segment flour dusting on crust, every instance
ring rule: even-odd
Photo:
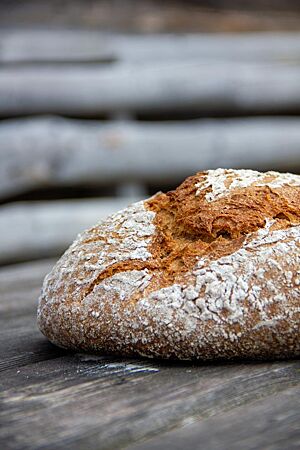
[[[152,293],[147,297],[141,299],[138,305],[138,316],[150,316],[155,320],[156,328],[160,329],[167,339],[175,343],[189,342],[190,346],[184,351],[189,358],[202,354],[205,347],[205,356],[215,357],[218,352],[226,354],[231,352],[231,342],[237,342],[247,335],[254,352],[257,347],[268,348],[270,336],[269,332],[273,328],[277,340],[281,341],[279,348],[286,343],[287,347],[291,335],[299,336],[300,306],[300,288],[292,286],[300,271],[300,226],[284,230],[270,231],[271,221],[235,253],[210,262],[208,258],[200,259],[194,268],[191,280],[184,284],[176,284]],[[256,340],[255,331],[261,331],[260,340]],[[285,328],[285,333],[279,334],[278,326]],[[298,338],[298,353],[300,350],[300,343]]]
[[[288,173],[280,173],[271,171],[263,173],[251,170],[245,170],[221,169],[208,170],[204,179],[194,185],[197,188],[196,195],[200,195],[203,190],[210,189],[210,191],[205,194],[205,198],[209,203],[227,195],[229,191],[236,189],[246,188],[253,185],[256,186],[267,186],[271,188],[279,188],[286,184],[293,186],[300,186],[300,176]]]
[[[70,310],[69,302],[72,303],[72,310],[79,308],[79,304],[88,292],[90,288],[101,273],[115,264],[125,261],[147,261],[152,256],[148,249],[151,238],[155,231],[154,219],[155,213],[145,209],[143,201],[134,204],[125,209],[110,216],[93,227],[79,235],[45,279],[38,309],[38,322],[42,329],[48,329],[52,336],[47,336],[57,343],[51,322],[51,309],[56,304],[59,310],[59,314],[63,314]],[[130,283],[130,276],[126,278]],[[146,276],[144,283],[148,280]],[[67,302],[67,307],[63,304]]]
[[[196,175],[198,192],[198,198],[194,194],[195,181],[191,177],[179,192],[178,208],[191,192],[188,214],[179,214],[174,207],[174,193],[162,194],[162,201],[154,212],[147,201],[134,204],[124,210],[109,217],[78,237],[45,279],[38,310],[38,324],[43,333],[53,342],[63,347],[98,352],[186,359],[207,359],[244,357],[275,358],[292,357],[300,354],[300,243],[299,196],[300,176],[270,172],[263,174],[248,170],[240,171],[219,169]],[[227,192],[243,188],[243,201],[221,200],[222,205],[210,202],[226,197]],[[182,219],[192,217],[195,223],[204,222],[200,232]],[[229,222],[233,233],[211,233],[219,220],[221,231],[228,230]],[[253,187],[267,186],[275,192],[261,189],[266,195],[261,198]],[[252,217],[253,229],[240,227]],[[195,214],[206,207],[206,214]],[[263,207],[269,200],[270,210]],[[228,212],[228,204],[235,206]],[[257,207],[257,218],[252,212]]]
[[[172,357],[183,359],[199,358],[204,359],[223,357],[234,357],[240,354],[269,354],[270,345],[274,345],[273,356],[290,355],[291,336],[299,334],[300,304],[300,288],[293,286],[294,281],[300,274],[300,226],[284,230],[270,231],[274,221],[268,221],[265,228],[260,230],[247,240],[239,250],[230,255],[211,261],[208,257],[199,259],[193,270],[184,283],[176,283],[170,286],[156,290],[147,295],[143,294],[152,279],[149,270],[131,271],[116,274],[102,281],[83,301],[80,306],[73,304],[68,307],[62,305],[61,314],[73,317],[72,328],[75,348],[80,340],[83,347],[95,339],[95,351],[99,343],[99,336],[103,334],[110,337],[101,344],[108,350],[116,353],[127,354],[137,353],[142,355]],[[81,321],[89,320],[90,327],[88,332],[80,327],[79,316]],[[299,338],[293,352],[300,352]],[[127,301],[136,295],[140,298],[133,302]],[[56,337],[53,342],[61,343]]]

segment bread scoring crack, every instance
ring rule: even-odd
[[[85,292],[84,297],[85,298],[91,293],[92,293],[96,286],[100,284],[103,280],[109,278],[118,273],[128,272],[134,270],[143,270],[147,269],[151,271],[155,269],[155,263],[153,260],[148,262],[137,260],[127,260],[129,261],[118,262],[111,265],[106,269],[100,273],[98,275],[90,285]]]
[[[284,185],[277,189],[266,185],[250,186],[229,191],[227,195],[210,202],[206,201],[206,195],[210,188],[197,191],[198,182],[206,176],[205,172],[201,172],[188,178],[175,190],[165,194],[161,193],[145,202],[146,208],[156,213],[155,219],[156,233],[152,241],[150,249],[154,259],[163,272],[166,284],[170,283],[192,269],[198,259],[205,256],[211,260],[231,254],[241,248],[246,238],[253,233],[265,227],[267,220],[275,220],[272,229],[286,229],[300,223],[300,214],[298,206],[300,201],[300,193],[299,186]]]

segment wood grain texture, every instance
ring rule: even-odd
[[[61,350],[55,348],[42,338],[35,324],[35,316],[33,313],[37,307],[37,300],[40,293],[42,279],[54,264],[54,260],[47,260],[34,263],[22,264],[8,268],[2,268],[0,271],[0,372],[4,371],[12,367],[20,367],[29,363],[42,360],[61,355]]]
[[[44,445],[48,448],[119,448],[172,427],[181,425],[196,416],[202,420],[208,417],[221,415],[225,416],[230,411],[279,392],[299,382],[299,366],[294,363],[277,363],[260,365],[210,366],[198,366],[163,364],[157,362],[123,361],[118,359],[93,361],[82,361],[74,356],[49,360],[23,367],[18,374],[16,369],[4,372],[5,377],[16,380],[22,386],[2,389],[3,414],[0,420],[3,425],[0,437],[13,442],[14,448],[24,448],[32,443],[34,433],[35,448]],[[18,417],[13,426],[9,426],[13,417]]]
[[[260,170],[296,170],[300,163],[300,119],[291,117],[203,120],[155,123],[131,122],[125,121],[108,123],[95,121],[70,120],[54,117],[31,119],[7,120],[0,123],[0,198],[4,199],[15,193],[25,192],[29,189],[50,186],[59,186],[79,184],[109,185],[129,182],[148,183],[176,183],[199,170],[218,167],[249,168]]]
[[[208,114],[225,113],[235,114],[239,113],[300,112],[300,65],[291,62],[273,63],[264,62],[216,61],[204,64],[197,59],[193,61],[175,61],[151,62],[143,64],[117,64],[105,67],[101,64],[78,66],[71,64],[67,66],[50,66],[40,65],[19,68],[3,67],[0,74],[0,117],[36,114],[62,114],[72,116],[90,116],[143,113],[150,114],[166,113],[174,110]]]
[[[221,450],[225,449],[238,450],[270,449],[274,450],[291,449],[298,449],[300,445],[300,432],[299,428],[300,408],[300,387],[295,387],[271,397],[237,409],[223,416],[214,417],[202,422],[196,419],[192,420],[190,424],[145,442],[131,448],[137,450],[159,450],[163,448],[167,450],[196,449],[202,449],[205,442],[205,450]]]
[[[115,212],[124,208],[137,199],[133,198],[98,198],[100,199],[46,201],[42,202],[22,202],[10,203],[0,207],[0,234],[2,238],[0,242],[0,265],[15,262],[26,261],[33,259],[60,255],[72,242],[79,233]]]
[[[0,443],[2,448],[17,449],[53,449],[103,449],[131,447],[141,441],[156,436],[154,443],[158,445],[160,433],[199,420],[203,448],[210,448],[212,437],[206,425],[211,421],[221,428],[215,439],[220,437],[223,429],[228,443],[247,442],[251,428],[261,439],[254,442],[272,444],[275,449],[279,430],[292,449],[295,442],[294,424],[299,420],[299,410],[295,401],[296,390],[300,383],[299,361],[289,361],[257,363],[243,362],[232,364],[193,364],[151,360],[114,358],[104,355],[95,356],[69,353],[57,349],[46,341],[35,328],[36,297],[43,277],[53,264],[53,260],[18,265],[0,270],[0,326],[1,332],[0,347],[2,363],[0,377],[1,392],[0,397]],[[240,428],[234,425],[239,418],[245,418],[244,426]],[[278,412],[281,406],[284,416],[278,424]],[[162,445],[168,445],[168,435],[162,435]],[[267,432],[263,440],[262,431],[267,427]],[[191,431],[191,439],[195,436]]]
[[[52,30],[32,29],[28,30],[16,29],[0,30],[0,63],[6,65],[11,64],[66,63],[97,63],[101,62],[105,64],[114,63],[140,63],[160,61],[200,61],[204,64],[215,60],[226,61],[252,61],[285,63],[298,63],[300,55],[300,33],[281,33],[231,34],[227,33],[211,34],[188,34],[180,35],[176,34],[136,35],[126,35],[76,29],[56,29]]]

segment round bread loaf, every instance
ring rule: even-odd
[[[184,359],[281,358],[294,357],[300,354],[300,176],[273,172],[261,173],[249,170],[231,170],[219,169],[199,173],[186,179],[177,189],[166,194],[160,193],[147,200],[136,203],[102,221],[79,236],[45,279],[38,307],[38,324],[40,329],[54,344],[66,348],[90,352]]]

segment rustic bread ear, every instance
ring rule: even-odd
[[[272,172],[260,173],[248,170],[219,170],[203,172],[189,178],[174,191],[137,203],[114,215],[79,236],[45,280],[38,310],[38,323],[41,330],[50,340],[60,346],[88,351],[187,359],[242,358],[275,358],[292,357],[300,354],[300,269],[300,176]]]

